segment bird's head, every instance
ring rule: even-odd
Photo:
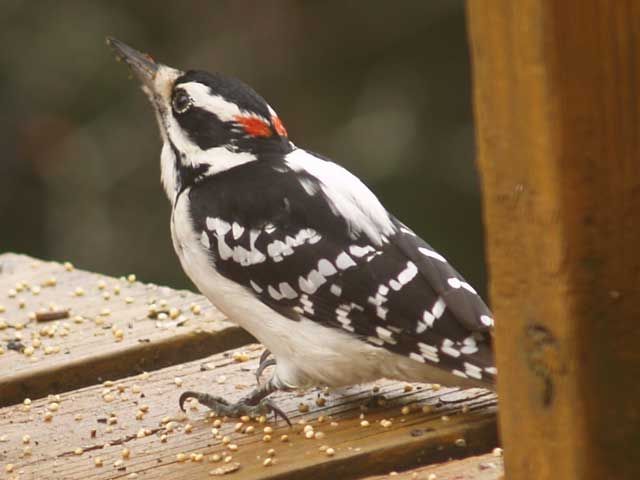
[[[242,164],[256,160],[262,156],[287,154],[292,148],[286,130],[278,116],[265,100],[250,87],[239,80],[219,74],[192,70],[185,72],[156,62],[148,55],[144,54],[113,38],[108,38],[107,42],[117,54],[118,58],[126,62],[140,82],[155,111],[164,145],[162,155],[163,182],[170,197],[177,191],[186,186],[185,182],[192,181],[200,176],[216,174]]]

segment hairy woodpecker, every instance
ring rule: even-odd
[[[276,365],[272,377],[234,405],[207,393],[183,392],[179,403],[192,396],[222,415],[282,413],[267,397],[272,391],[324,385],[334,387],[373,381],[382,377],[407,381],[493,388],[496,374],[491,342],[492,316],[484,301],[444,257],[386,210],[373,193],[356,177],[331,160],[293,145],[279,116],[263,98],[240,80],[202,71],[182,71],[159,63],[119,41],[109,37],[108,43],[133,71],[154,108],[163,143],[161,155],[161,179],[172,206],[171,233],[174,247],[185,272],[204,295],[232,320],[253,334],[267,349],[261,359],[257,380],[266,366]]]

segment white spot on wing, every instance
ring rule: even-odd
[[[336,262],[335,262],[337,267],[342,270],[345,270],[353,266],[356,266],[356,264],[350,256],[345,252],[341,252],[337,257]]]
[[[408,357],[415,361],[417,361],[421,363],[426,363],[424,357],[414,352],[411,352]]]
[[[282,294],[285,298],[292,299],[297,297],[297,292],[286,282],[281,282],[279,285],[279,289]]]
[[[330,292],[334,295],[339,297],[342,293],[342,289],[339,285],[333,284],[330,287]]]
[[[325,259],[321,259],[318,263],[318,269],[320,273],[326,277],[333,275],[338,272],[337,271],[336,269],[333,265],[329,260]]]
[[[232,233],[233,237],[235,240],[239,239],[242,235],[244,231],[244,227],[235,222],[234,222],[232,226]]]
[[[438,297],[438,298],[434,304],[431,312],[436,319],[441,317],[442,316],[444,312],[446,307],[446,303],[442,297]]]
[[[485,325],[491,327],[493,327],[494,323],[494,319],[491,317],[487,315],[481,315],[480,318],[481,322]]]
[[[419,247],[418,250],[424,255],[446,263],[446,261],[445,257],[434,251],[428,249],[424,247]]]
[[[209,238],[206,232],[204,231],[203,231],[200,239],[201,243],[205,248],[209,249],[210,247],[210,243]]]

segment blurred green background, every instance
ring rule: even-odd
[[[174,256],[169,233],[169,205],[159,182],[159,137],[150,107],[124,66],[116,63],[103,38],[109,34],[153,55],[159,61],[183,69],[195,68],[223,72],[243,79],[265,97],[278,112],[295,143],[333,158],[364,179],[390,210],[445,255],[482,292],[486,292],[479,189],[475,168],[470,90],[470,73],[463,0],[369,1],[196,1],[174,2],[142,1],[31,1],[3,0],[0,5],[0,251],[15,251],[49,259],[69,260],[81,268],[117,275],[134,272],[144,281],[192,288]]]

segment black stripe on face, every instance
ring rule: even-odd
[[[191,141],[197,145],[200,149],[204,150],[229,144],[236,135],[233,131],[233,124],[221,121],[218,116],[204,109],[194,106],[182,113],[173,112],[174,117],[182,129]]]

